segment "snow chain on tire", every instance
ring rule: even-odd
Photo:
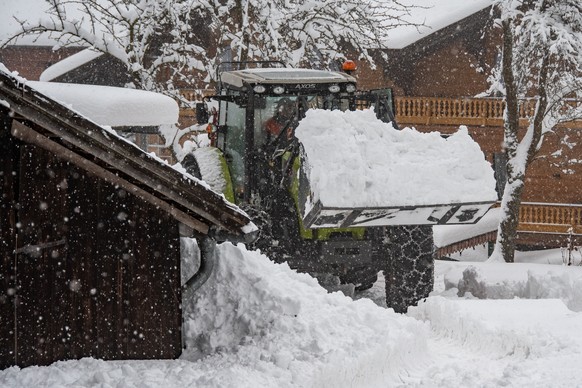
[[[420,225],[418,226],[397,226],[389,228],[388,232],[391,243],[390,256],[385,269],[387,307],[392,307],[397,313],[406,313],[409,306],[415,305],[421,300],[427,297],[434,287],[434,248],[432,230],[432,226]]]

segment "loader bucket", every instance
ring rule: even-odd
[[[298,206],[305,228],[323,228],[370,227],[401,225],[473,224],[479,221],[497,200],[496,185],[493,169],[478,145],[464,127],[446,139],[438,133],[421,133],[409,127],[398,131],[390,124],[378,120],[372,111],[340,111],[309,110],[296,130],[296,135],[301,144],[300,167],[296,177],[298,181]]]

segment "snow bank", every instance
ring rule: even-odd
[[[169,97],[161,94],[148,91],[104,86],[28,81],[27,85],[33,88],[73,110],[103,126],[147,126],[170,125],[178,122],[179,110],[177,103]]]
[[[481,299],[511,299],[515,298],[530,299],[561,299],[568,308],[574,311],[582,311],[582,267],[571,267],[546,265],[542,264],[507,263],[454,263],[448,262],[444,271],[444,277],[445,289],[454,292],[459,296],[471,295]]]
[[[187,347],[182,360],[152,360],[104,361],[92,359],[58,362],[47,367],[11,368],[0,371],[0,387],[209,387],[374,387],[539,386],[579,387],[579,366],[582,359],[582,314],[571,312],[560,300],[483,300],[440,296],[431,296],[403,317],[376,306],[368,300],[352,301],[338,293],[326,294],[310,276],[295,273],[285,265],[274,264],[261,254],[227,244],[218,247],[219,259],[215,273],[195,298],[185,297]],[[484,263],[478,268],[489,283],[506,281],[507,288],[522,278],[527,267],[533,268],[536,276],[547,274],[551,270],[557,273],[580,274],[580,268],[543,265],[518,266],[511,264]],[[456,273],[459,280],[469,264],[437,261],[436,275]],[[182,239],[183,254],[191,260],[186,270],[194,271],[197,260],[195,244],[192,239]],[[538,287],[556,288],[551,280],[543,279]],[[384,293],[375,284],[372,290]]]
[[[387,381],[396,381],[400,373],[417,364],[426,350],[427,328],[420,323],[377,306],[369,300],[354,301],[340,293],[329,294],[310,276],[294,272],[285,264],[274,264],[264,255],[225,243],[218,247],[220,258],[216,272],[196,295],[185,297],[184,307],[188,315],[185,325],[188,340],[183,359],[198,360],[205,356],[215,359],[231,371],[207,377],[212,386],[222,386],[228,382],[224,379],[237,368],[249,368],[249,373],[262,373],[278,381],[275,386],[328,387],[344,386],[347,380],[354,386],[385,386]]]
[[[372,110],[347,112],[318,110],[309,110],[296,130],[296,135],[303,145],[307,160],[306,168],[314,203],[319,199],[324,206],[335,207],[379,207],[444,204],[464,202],[484,202],[497,200],[493,171],[476,142],[471,139],[465,127],[445,140],[438,132],[422,133],[410,128],[395,130],[391,125],[377,120]]]

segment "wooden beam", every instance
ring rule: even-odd
[[[90,174],[98,177],[108,182],[119,186],[123,188],[128,192],[162,209],[171,215],[180,222],[205,235],[209,233],[209,226],[148,192],[92,162],[63,146],[55,142],[15,120],[12,122],[12,135],[23,141],[37,146],[55,154],[56,156],[77,166]]]

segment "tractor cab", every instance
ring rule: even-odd
[[[234,188],[236,202],[250,203],[265,188],[266,164],[281,163],[277,158],[297,146],[293,131],[308,109],[344,110],[355,110],[358,103],[367,105],[375,104],[383,108],[376,111],[384,121],[392,121],[394,117],[391,89],[385,89],[365,94],[356,91],[356,79],[347,73],[321,70],[270,67],[268,68],[251,68],[222,72],[217,96],[212,97],[220,103],[214,143],[224,154],[229,166]]]

